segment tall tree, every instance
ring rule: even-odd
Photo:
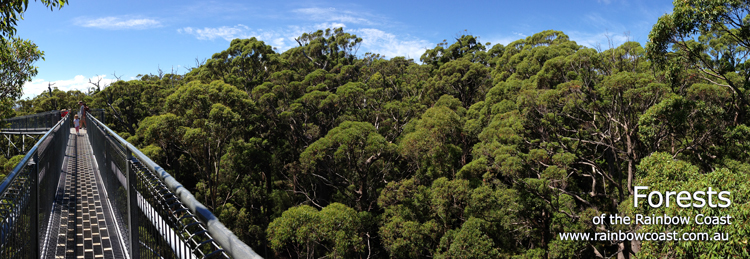
[[[44,52],[38,49],[36,45],[30,41],[15,37],[17,21],[23,18],[23,14],[26,10],[28,6],[28,0],[12,0],[0,2],[0,41],[0,101],[4,104],[2,109],[0,109],[0,117],[6,117],[10,112],[9,103],[19,98],[22,94],[24,83],[31,80],[38,72],[37,68],[32,64],[39,59],[43,58]],[[42,0],[41,2],[52,10],[59,8],[67,4],[67,0]]]
[[[259,41],[255,37],[248,39],[233,39],[228,49],[213,55],[211,59],[207,60],[202,69],[196,71],[203,80],[208,82],[221,79],[228,83],[236,86],[250,93],[254,87],[261,84],[268,79],[271,74],[277,70],[280,62],[279,56],[270,45],[266,45],[263,41]]]
[[[747,61],[750,54],[750,2],[738,0],[719,0],[713,1],[690,0],[686,1],[674,1],[674,8],[672,13],[660,17],[650,33],[647,48],[650,58],[662,67],[681,61],[672,57],[677,56],[686,60],[700,71],[699,75],[708,82],[730,89],[735,99],[731,107],[735,123],[744,123],[747,119],[748,105],[748,89],[750,85],[750,65]]]
[[[356,57],[356,53],[363,39],[354,35],[344,32],[342,28],[338,28],[321,30],[311,33],[306,33],[295,39],[300,47],[292,49],[293,52],[300,53],[313,64],[314,69],[329,70],[340,64],[353,64]]]
[[[222,159],[234,136],[244,134],[253,118],[250,116],[255,108],[255,104],[246,98],[247,93],[221,81],[215,81],[209,84],[204,84],[199,81],[194,81],[180,87],[172,94],[165,99],[165,114],[148,117],[141,123],[137,133],[144,140],[145,144],[155,144],[164,149],[176,150],[181,160],[198,171],[193,175],[199,179],[198,186],[199,194],[210,208],[216,208],[219,204],[221,196],[217,193],[221,184],[217,180],[222,179],[220,167]]]

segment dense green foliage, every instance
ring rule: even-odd
[[[28,40],[25,40],[15,37],[17,21],[23,18],[23,14],[26,10],[28,6],[28,0],[9,0],[0,2],[0,118],[5,118],[14,116],[12,105],[22,94],[22,89],[25,82],[30,81],[38,72],[37,67],[33,66],[34,62],[43,57],[44,52],[38,49],[36,44]],[[52,10],[59,8],[67,4],[67,0],[42,0],[41,2]]]
[[[147,75],[131,81],[120,81],[90,94],[55,92],[22,102],[22,113],[48,110],[51,99],[69,105],[80,98],[108,111],[110,126],[165,168],[207,205],[234,233],[267,258],[584,258],[619,256],[623,258],[719,258],[748,256],[750,133],[747,116],[748,81],[747,48],[750,40],[747,3],[736,1],[676,1],[675,12],[660,18],[646,47],[631,41],[605,51],[582,47],[560,31],[544,31],[506,45],[481,42],[477,36],[465,35],[429,50],[421,57],[422,64],[400,57],[385,60],[376,54],[353,55],[361,39],[338,28],[300,35],[299,46],[280,53],[255,38],[233,40],[229,47],[185,75]],[[633,208],[633,190],[640,184],[659,190],[704,190],[709,187],[733,192],[731,208]],[[728,242],[656,242],[562,241],[557,234],[568,232],[610,232],[725,232],[731,237]],[[591,218],[603,214],[632,214],[733,215],[733,225],[594,225]]]

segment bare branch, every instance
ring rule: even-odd
[[[317,66],[321,67],[320,63],[314,61],[314,59],[309,56],[304,50],[305,49],[301,49],[302,54]],[[295,38],[295,41],[300,45],[298,46],[303,47],[303,45],[300,40],[300,38]],[[326,60],[326,64],[323,65],[323,68],[324,70],[327,65],[327,61]]]
[[[89,77],[89,83],[95,86],[96,88],[96,92],[100,92],[102,88],[104,88],[108,86],[109,85],[106,85],[102,86],[102,81],[103,77],[100,77],[98,74],[96,75],[97,81],[95,84]]]
[[[115,79],[115,83],[117,81],[121,81],[122,74],[121,76],[116,75],[116,72],[117,71],[113,72],[113,74],[112,74]]]

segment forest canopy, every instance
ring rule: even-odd
[[[387,59],[376,53],[354,54],[362,39],[337,27],[299,35],[298,46],[280,53],[256,38],[232,40],[229,46],[186,74],[156,73],[97,87],[88,93],[55,91],[19,103],[18,115],[71,107],[80,99],[93,108],[105,108],[109,126],[176,177],[231,230],[258,253],[267,258],[561,258],[664,258],[749,257],[747,220],[750,213],[750,132],[748,110],[750,6],[744,1],[687,1],[676,1],[674,11],[656,21],[646,46],[630,41],[603,51],[581,46],[562,31],[546,30],[504,45],[482,42],[478,36],[465,34],[427,50],[419,61],[398,57]],[[732,190],[730,208],[633,207],[634,186],[650,186],[650,190],[683,190],[693,192],[711,187]],[[648,241],[568,241],[559,239],[559,233],[692,231],[729,233],[730,239],[721,243],[701,241],[670,242]],[[596,215],[632,214],[733,215],[733,225],[629,225],[592,224]]]

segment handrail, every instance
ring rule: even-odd
[[[23,169],[36,152],[43,141],[46,140],[53,130],[50,130],[45,133],[27,153],[19,163],[14,168],[11,172],[3,181],[0,185],[0,193],[5,192],[7,187],[13,179],[17,176],[19,171]],[[63,118],[54,126],[51,128],[53,129],[59,126],[67,119],[68,115]]]
[[[36,117],[53,114],[59,114],[60,112],[61,111],[54,110],[52,111],[50,111],[33,114],[29,114],[25,115],[12,117],[4,119],[7,120],[22,119]]]
[[[0,258],[14,258],[18,257],[39,258],[44,249],[40,249],[40,240],[48,228],[54,199],[47,199],[47,197],[54,197],[56,191],[62,163],[64,159],[65,149],[69,136],[69,115],[61,118],[57,115],[50,116],[46,114],[38,117],[44,117],[43,121],[51,124],[53,118],[57,121],[35,144],[0,184]]]
[[[152,172],[155,172],[171,192],[175,194],[184,205],[205,224],[208,232],[224,251],[234,258],[251,259],[258,259],[262,258],[243,242],[221,223],[218,219],[206,206],[201,203],[181,184],[161,167],[144,154],[137,148],[125,140],[97,119],[88,114],[88,120],[103,129],[124,147],[137,159]]]
[[[37,130],[44,129],[45,132],[47,129],[54,128],[55,123],[59,122],[62,117],[60,115],[61,111],[49,111],[40,113],[21,116],[3,119],[3,122],[9,124],[8,127],[3,127],[3,129],[16,129],[33,130]]]

